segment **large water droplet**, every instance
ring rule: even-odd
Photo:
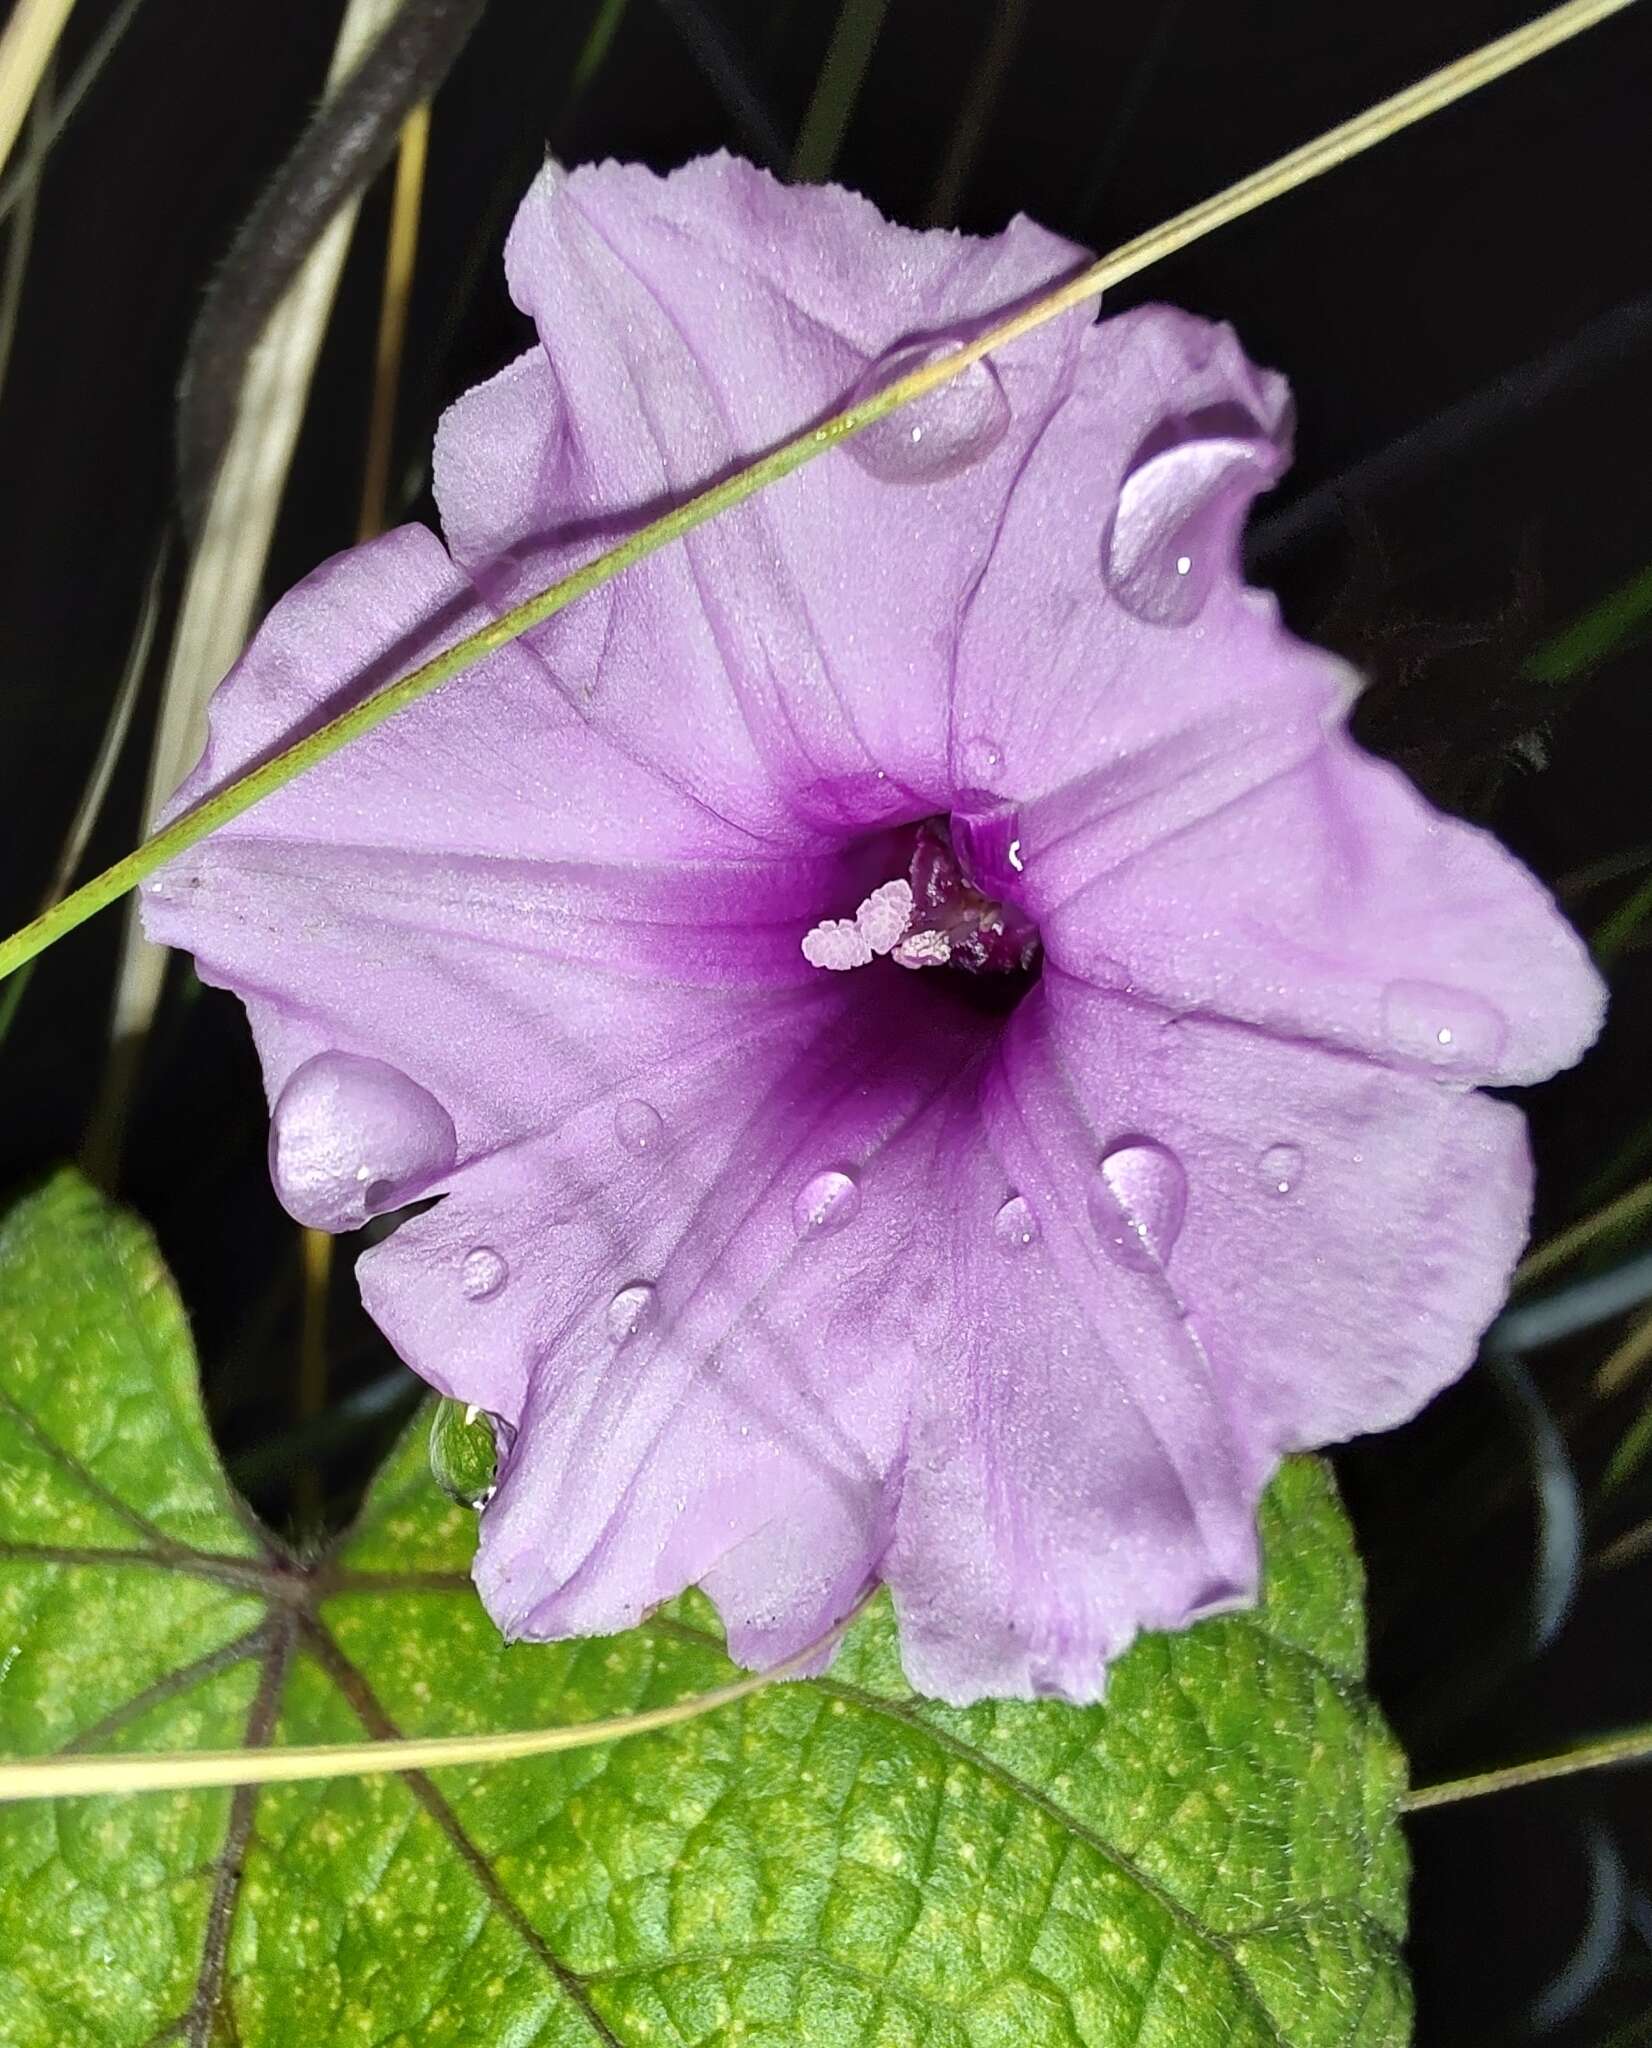
[[[657,1294],[653,1285],[639,1282],[621,1289],[610,1302],[606,1316],[607,1333],[613,1344],[622,1344],[638,1334],[652,1322],[657,1312]]]
[[[801,1237],[821,1237],[834,1233],[852,1221],[860,1206],[860,1190],[853,1176],[845,1171],[832,1169],[816,1174],[805,1185],[795,1199],[793,1211],[794,1226]]]
[[[872,424],[848,442],[849,452],[862,468],[881,481],[902,484],[930,484],[948,479],[986,457],[1001,442],[1010,422],[1010,409],[996,372],[985,360],[975,362],[948,382]],[[857,385],[856,398],[864,398],[927,363],[954,352],[961,345],[955,340],[908,343],[881,356]]]
[[[1234,565],[1238,533],[1250,499],[1274,479],[1283,459],[1279,448],[1236,407],[1225,407],[1165,423],[1141,446],[1125,477],[1103,547],[1103,569],[1110,589],[1127,610],[1153,625],[1185,625],[1197,617],[1224,568]]]
[[[496,1486],[499,1446],[493,1419],[474,1407],[443,1397],[433,1414],[428,1444],[430,1470],[437,1485],[456,1503],[477,1509],[491,1497]]]
[[[1039,1234],[1037,1221],[1025,1199],[1017,1194],[1005,1201],[996,1213],[993,1226],[995,1239],[999,1249],[1007,1257],[1018,1258],[1037,1242]]]
[[[1270,1192],[1281,1196],[1291,1193],[1300,1182],[1303,1165],[1302,1151],[1294,1144],[1280,1143],[1269,1147],[1262,1153],[1258,1162],[1258,1171],[1263,1184]]]
[[[616,1135],[621,1145],[630,1152],[641,1155],[658,1150],[664,1135],[664,1120],[652,1104],[640,1099],[623,1100],[616,1108],[614,1120]]]
[[[1126,1265],[1138,1270],[1151,1270],[1165,1265],[1181,1229],[1187,1200],[1187,1175],[1173,1152],[1153,1139],[1131,1136],[1107,1151],[1091,1183],[1088,1205],[1092,1223],[1101,1239]]]
[[[298,1222],[333,1232],[360,1227],[370,1215],[400,1206],[453,1165],[457,1138],[451,1118],[431,1094],[401,1071],[375,1058],[327,1051],[305,1062],[289,1077],[273,1108],[269,1142],[269,1168],[279,1199]]]
[[[1483,1070],[1494,1065],[1507,1039],[1506,1021],[1489,1004],[1465,992],[1422,981],[1397,980],[1385,989],[1382,1001],[1383,1028],[1391,1048],[1402,1056],[1442,1067],[1462,1066]]]
[[[492,1298],[502,1289],[508,1274],[507,1261],[491,1246],[481,1245],[470,1250],[462,1261],[460,1269],[460,1289],[465,1298],[473,1302],[481,1302]]]

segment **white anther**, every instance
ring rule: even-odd
[[[825,919],[805,934],[801,943],[804,956],[811,965],[833,971],[846,971],[869,963],[873,956],[871,947],[852,919]]]
[[[1017,838],[1010,841],[1007,851],[1007,858],[1012,869],[1018,873],[1024,871],[1025,864],[1021,851],[1021,840]]]
[[[904,936],[893,950],[893,957],[897,964],[912,969],[947,965],[951,955],[951,943],[946,933],[936,930],[921,930]]]
[[[894,879],[874,890],[859,906],[855,920],[856,927],[875,955],[884,956],[891,952],[903,936],[910,921],[913,907],[913,893],[909,882],[904,879]]]

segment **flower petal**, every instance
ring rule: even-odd
[[[380,1173],[368,1156],[426,1155],[430,1103],[454,1126],[459,1161],[523,1139],[592,1094],[615,1090],[697,1029],[739,1031],[722,995],[809,986],[797,938],[817,917],[885,873],[881,848],[777,857],[610,748],[578,718],[529,657],[509,648],[341,755],[328,759],[161,870],[143,892],[149,935],[192,950],[205,980],[233,987],[247,1000],[272,1102],[285,1102],[315,1168],[330,1159],[341,1182],[288,1190],[309,1220],[361,1221],[360,1165],[379,1209],[404,1196],[405,1174]],[[485,615],[433,536],[411,527],[328,563],[281,601],[214,699],[208,750],[170,809],[182,809],[282,742],[398,673]],[[333,1055],[383,1064],[403,1085],[382,1090],[369,1143],[362,1089],[310,1092],[303,1106],[282,1096],[297,1068]]]
[[[918,1689],[963,1705],[985,1696],[1100,1697],[1107,1667],[1141,1628],[1170,1627],[1253,1596],[1258,1568],[1253,1511],[1262,1481],[1219,1383],[1154,1259],[1124,1254],[1097,1220],[1094,1181],[1103,1143],[1059,1074],[1048,1003],[1037,993],[1018,1009],[980,1093],[980,1111],[955,1120],[940,1214],[948,1311],[917,1381],[906,1471],[891,1549],[883,1569],[897,1602],[906,1674]]]
[[[1280,1454],[1400,1424],[1465,1369],[1503,1297],[1526,1231],[1532,1178],[1522,1117],[1510,1106],[1430,1078],[1213,1019],[1178,1017],[1049,972],[1046,976],[1061,1084],[1085,1109],[1100,1146],[1120,1132],[1146,1133],[1176,1156],[1187,1178],[1186,1208],[1165,1272],[1242,1422],[1252,1472],[1263,1475]]]
[[[1308,752],[1351,694],[1349,671],[1333,657],[1291,639],[1270,596],[1243,587],[1238,534],[1249,500],[1279,477],[1289,457],[1290,406],[1283,380],[1249,364],[1231,331],[1164,307],[1149,307],[1102,321],[1083,333],[1070,386],[1025,460],[960,635],[951,745],[960,780],[1034,806],[1082,778],[1107,787],[1121,774],[1179,794],[1155,825],[1166,831]]]
[[[549,1637],[619,1628],[687,1584],[703,1581],[722,1608],[737,1657],[767,1663],[801,1648],[842,1612],[873,1573],[887,1535],[889,1487],[898,1463],[926,1300],[941,1300],[929,1223],[935,1204],[934,1107],[990,1044],[990,1024],[962,1007],[951,1021],[895,966],[878,962],[854,993],[821,976],[821,995],[745,1040],[661,1064],[652,1095],[664,1112],[656,1151],[629,1157],[613,1144],[613,1105],[598,1102],[520,1160],[495,1159],[456,1175],[447,1198],[363,1260],[364,1298],[409,1360],[460,1395],[500,1411],[514,1430],[498,1493],[484,1514],[478,1579],[491,1610],[510,1633]],[[481,1242],[523,1266],[522,1305],[470,1317],[461,1300],[464,1259]]]
[[[1333,731],[1308,759],[1181,831],[1117,859],[1066,849],[1069,896],[1047,884],[1039,912],[1049,956],[1068,971],[1182,1011],[1214,1012],[1286,1036],[1358,1051],[1391,1064],[1427,1069],[1456,1084],[1534,1082],[1577,1059],[1599,1030],[1605,993],[1583,947],[1541,886],[1488,834],[1431,810],[1396,770],[1364,754],[1345,734]],[[1040,844],[1031,832],[1030,881]]]
[[[691,1582],[718,1600],[736,1657],[766,1665],[807,1645],[880,1572],[894,1589],[912,1681],[953,1701],[1043,1691],[1090,1699],[1131,1637],[1252,1596],[1257,1496],[1282,1452],[1401,1419],[1467,1362],[1519,1247],[1529,1179],[1518,1117],[1471,1085],[1537,1077],[1576,1055],[1599,1021],[1600,985],[1540,889],[1489,839],[1442,818],[1345,737],[1350,672],[1286,634],[1272,599],[1241,585],[1239,524],[1287,459],[1289,400],[1222,329],[1151,307],[1098,325],[1074,313],[629,572],[181,856],[145,890],[145,921],[247,1001],[273,1103],[272,1170],[294,1214],[335,1229],[421,1196],[440,1198],[361,1262],[363,1297],[400,1352],[434,1384],[498,1418],[502,1482],[483,1516],[478,1581],[508,1631],[552,1636],[618,1628]],[[512,230],[508,271],[540,343],[443,422],[436,483],[456,558],[412,528],[331,562],[281,602],[213,703],[211,740],[179,808],[754,453],[960,337],[1073,266],[1078,252],[1022,221],[991,242],[895,230],[847,193],[797,191],[721,158],[665,178],[613,165],[538,181]],[[1044,939],[1044,979],[1006,1021],[961,974],[903,969],[912,826],[941,814],[968,879]]]
[[[497,605],[509,602],[874,382],[910,366],[913,347],[942,346],[1074,267],[1082,252],[1022,220],[991,241],[895,228],[850,193],[784,186],[748,165],[717,156],[660,178],[635,165],[545,172],[525,198],[506,257],[514,297],[538,323],[541,346],[450,410],[437,437],[436,485],[449,545]],[[1087,316],[1075,314],[984,366],[635,569],[532,637],[592,721],[638,758],[666,764],[718,811],[776,840],[946,808],[950,686],[958,624],[1029,450],[1066,388]]]
[[[761,858],[768,849],[682,791],[669,775],[649,773],[607,746],[519,649],[507,647],[218,830],[212,843],[245,838],[628,863],[637,851],[636,818],[647,815],[650,857],[696,861]],[[260,760],[492,619],[432,533],[409,525],[328,560],[281,598],[210,701],[208,739],[201,759],[165,809],[172,818]]]

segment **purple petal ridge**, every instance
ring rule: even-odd
[[[507,1634],[547,1638],[619,1629],[691,1583],[718,1602],[736,1658],[760,1668],[802,1651],[878,1578],[891,1587],[912,1683],[942,1698],[1095,1696],[1130,1639],[1254,1597],[1257,1499],[1282,1455],[1403,1421],[1467,1366],[1520,1252],[1531,1189],[1522,1118],[1478,1086],[1538,1080],[1581,1055],[1604,1001],[1584,951],[1541,888],[1492,838],[1436,812],[1345,731],[1357,678],[1291,634],[1238,568],[1245,510],[1288,462],[1290,397],[1225,328],[1152,306],[1106,320],[1071,313],[575,605],[183,854],[144,890],[145,924],[245,1001],[272,1101],[271,1176],[296,1218],[332,1230],[435,1196],[358,1263],[364,1302],[403,1358],[434,1386],[495,1416],[505,1455],[480,1527],[477,1584]],[[434,458],[445,540],[410,526],[332,560],[283,598],[214,698],[207,751],[173,803],[181,808],[721,473],[1072,272],[1084,254],[1023,219],[988,240],[894,228],[847,191],[795,189],[723,156],[663,177],[614,163],[537,179],[509,237],[506,274],[535,344],[444,416]],[[912,954],[813,967],[801,939],[909,873],[920,828],[954,869],[955,958],[939,924]]]

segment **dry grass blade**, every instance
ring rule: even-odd
[[[0,38],[0,168],[6,163],[72,8],[73,0],[18,0]]]
[[[49,58],[28,114],[29,131],[23,155],[19,201],[6,248],[3,278],[0,282],[0,391],[7,380],[22,304],[25,283],[33,242],[41,179],[49,150],[53,119],[53,63]]]
[[[429,101],[417,105],[404,124],[398,151],[379,327],[376,345],[374,385],[358,521],[358,538],[365,541],[383,530],[386,523],[395,416],[417,244],[430,130]]]
[[[217,477],[185,586],[165,681],[147,788],[146,816],[152,818],[193,763],[204,739],[206,699],[245,645],[255,621],[267,553],[313,374],[358,208],[354,199],[344,203],[311,253],[248,363],[233,433]],[[143,939],[134,920],[129,920],[111,1030],[117,1046],[146,1034],[159,996],[166,955]],[[335,90],[395,11],[396,0],[350,0],[334,52],[327,89]],[[118,1089],[108,1111],[119,1121]]]

